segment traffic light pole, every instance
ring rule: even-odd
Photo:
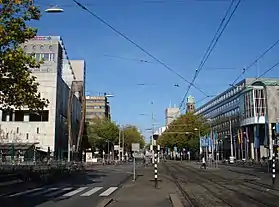
[[[277,149],[274,148],[272,156],[272,186],[274,186],[276,177],[276,165],[275,154],[275,150]]]
[[[154,176],[155,188],[158,188],[158,150],[159,146],[157,145],[157,141],[158,135],[154,134],[152,137],[154,141],[153,149],[154,155]]]
[[[158,154],[157,145],[155,145],[153,146],[154,150],[154,174],[155,188],[158,188],[158,165],[157,167],[158,163]]]
[[[275,184],[276,176],[276,156],[278,145],[279,128],[279,123],[277,122],[275,126],[275,138],[273,140],[273,145],[272,160],[272,186],[276,185]]]

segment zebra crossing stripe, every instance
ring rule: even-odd
[[[90,196],[98,191],[102,189],[102,187],[94,187],[94,188],[80,195],[83,196]]]
[[[63,192],[72,190],[72,188],[71,187],[68,187],[61,189],[57,191],[52,192],[46,195],[47,197],[51,197],[61,194]]]
[[[7,196],[9,197],[13,197],[23,195],[37,191],[41,190],[42,189],[44,188],[34,188],[36,189],[32,189],[25,191],[13,194],[14,195]]]
[[[49,188],[47,189],[42,191],[36,192],[32,194],[31,195],[31,196],[35,196],[39,195],[52,191],[58,190],[58,188]]]
[[[116,187],[111,187],[109,188],[105,191],[98,196],[101,196],[103,197],[108,196],[112,193],[118,188]]]
[[[63,197],[70,197],[79,193],[83,191],[89,187],[81,187],[77,189],[68,193],[64,194]]]

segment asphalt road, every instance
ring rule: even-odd
[[[113,195],[121,186],[132,174],[133,166],[131,165],[121,165],[115,166],[113,165],[107,166],[98,165],[82,174],[80,174],[69,180],[50,185],[40,185],[32,183],[28,183],[18,184],[6,187],[0,188],[0,200],[1,206],[9,205],[15,207],[35,207],[33,206],[42,207],[66,207],[89,206],[95,206],[105,198]]]
[[[199,169],[200,166],[192,163],[181,162],[177,161],[165,163],[165,167],[169,170],[170,175],[172,175],[184,198],[184,204],[189,203],[193,206],[207,206],[205,207],[214,206],[253,207],[279,207],[279,187],[272,188],[270,184],[270,174],[266,173],[260,173],[254,170],[247,171],[247,169],[233,167],[233,169],[229,167],[223,167],[208,169]]]

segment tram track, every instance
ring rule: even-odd
[[[175,183],[180,190],[186,200],[191,203],[191,206],[199,207],[202,206],[209,206],[199,200],[198,196],[196,196],[190,193],[191,189],[187,189],[187,186],[196,186],[193,188],[203,189],[216,199],[211,202],[216,202],[216,205],[212,204],[210,205],[219,206],[231,206],[236,207],[245,206],[270,207],[276,207],[278,206],[274,199],[278,194],[276,196],[276,193],[259,189],[257,184],[251,183],[243,183],[217,175],[213,174],[208,171],[206,173],[198,170],[199,169],[192,169],[188,167],[179,165],[179,164],[169,166],[166,163],[166,167],[175,181]],[[261,186],[259,187],[265,188]],[[249,185],[252,184],[253,186]]]

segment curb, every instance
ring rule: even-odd
[[[101,200],[103,201],[96,206],[98,207],[106,207],[114,200],[111,198],[107,198],[103,200]]]
[[[115,196],[114,194],[112,197],[108,198],[106,198],[97,204],[97,207],[106,207],[114,201],[113,196],[114,198]],[[128,176],[119,183],[119,186],[118,190],[120,190],[127,181],[128,183],[128,180],[132,178],[132,176],[134,175],[130,174]]]
[[[169,197],[171,201],[173,207],[183,207],[183,205],[178,195],[176,194],[170,194]]]

